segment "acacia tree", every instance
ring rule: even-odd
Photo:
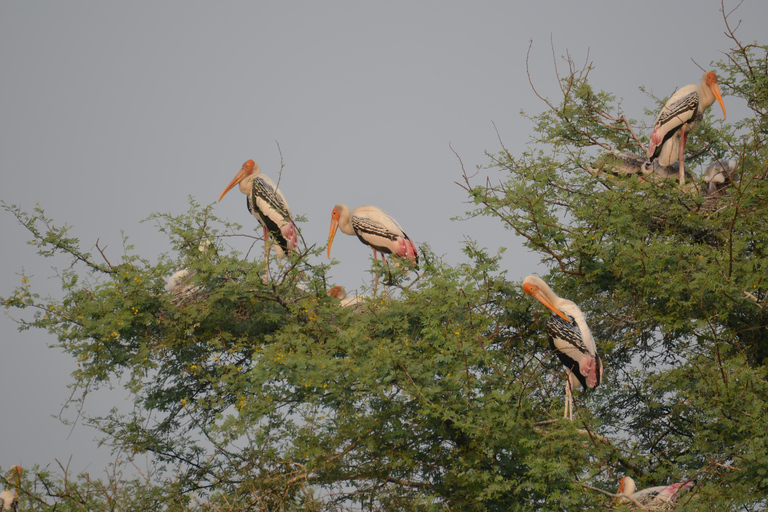
[[[687,188],[675,187],[658,173],[645,173],[639,167],[629,176],[612,155],[619,151],[644,155],[647,137],[639,137],[637,120],[627,119],[612,95],[594,90],[588,80],[590,66],[577,70],[569,59],[568,74],[560,79],[562,99],[556,104],[547,99],[548,111],[532,117],[537,133],[532,142],[545,150],[530,150],[516,156],[505,150],[492,158],[504,177],[497,185],[472,186],[470,177],[464,179],[477,207],[472,213],[501,219],[551,266],[550,281],[556,290],[582,305],[604,356],[607,379],[593,411],[600,419],[599,431],[625,454],[612,469],[624,471],[652,486],[695,477],[697,489],[680,509],[764,509],[766,505],[766,366],[768,354],[768,318],[766,314],[768,171],[766,116],[768,112],[767,46],[740,44],[725,21],[735,46],[717,68],[725,91],[745,99],[754,115],[731,126],[707,117],[690,139],[688,162],[698,164],[720,159],[735,159],[739,178],[724,196],[705,198],[697,191],[706,187],[701,181]],[[658,111],[661,101],[646,113]]]
[[[466,263],[450,267],[425,248],[418,279],[405,268],[373,267],[390,281],[389,292],[366,296],[356,308],[344,308],[325,292],[331,286],[318,249],[305,249],[272,266],[264,282],[265,264],[231,249],[228,241],[242,230],[193,201],[187,214],[156,214],[151,219],[168,238],[175,256],[160,255],[156,263],[135,254],[126,240],[124,255],[90,254],[39,209],[30,213],[5,205],[28,230],[43,257],[62,254],[74,264],[58,272],[64,298],[39,297],[28,278],[4,300],[6,307],[36,312],[20,318],[20,328],[45,328],[78,363],[72,385],[86,394],[120,376],[135,399],[135,409],[89,419],[112,446],[128,454],[151,454],[154,474],[143,481],[69,479],[44,472],[26,473],[21,501],[29,509],[43,509],[55,502],[58,510],[164,509],[169,510],[600,510],[611,506],[619,477],[629,473],[642,487],[695,478],[696,487],[680,499],[679,510],[765,509],[768,489],[766,295],[768,174],[768,46],[741,45],[734,36],[735,46],[717,69],[723,91],[747,99],[754,116],[732,125],[706,120],[689,139],[688,168],[715,158],[735,158],[740,179],[714,201],[650,174],[618,175],[600,160],[609,149],[643,154],[646,139],[638,121],[626,118],[613,95],[595,90],[588,81],[589,69],[570,67],[560,81],[563,97],[533,117],[532,148],[517,156],[505,150],[493,155],[489,169],[501,177],[476,186],[468,175],[464,184],[476,207],[471,213],[506,223],[549,267],[548,283],[584,309],[607,368],[604,383],[596,392],[577,397],[575,422],[562,420],[563,370],[551,354],[543,329],[545,313],[500,271],[500,258],[470,243],[465,246]],[[166,290],[166,277],[177,268],[187,268],[186,291],[175,295]]]

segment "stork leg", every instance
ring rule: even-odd
[[[687,135],[686,129],[681,128],[681,139],[679,151],[679,183],[681,186],[684,185],[685,180],[684,169],[684,153]]]
[[[373,289],[374,293],[374,295],[377,289],[379,278],[379,274],[375,270],[375,276]],[[377,261],[377,252],[374,248],[373,251],[374,260]],[[383,255],[382,253],[382,257],[383,259]]]
[[[270,250],[268,229],[263,225],[263,232],[265,248],[265,264],[266,262],[264,277],[263,275],[263,280],[264,284],[268,283],[269,271],[269,254]]]
[[[566,380],[566,390],[565,407],[564,418],[567,418],[571,421],[573,421],[573,401],[571,380],[571,376],[570,371],[568,377]]]

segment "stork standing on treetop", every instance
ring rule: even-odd
[[[590,330],[580,309],[574,302],[557,296],[543,280],[535,276],[527,276],[522,284],[524,292],[533,297],[555,313],[546,321],[546,331],[551,347],[562,363],[568,370],[568,378],[566,382],[566,396],[564,417],[568,417],[572,422],[573,416],[573,403],[572,392],[574,388],[582,387],[590,389],[598,388],[602,380],[603,370],[602,362],[597,352],[595,343]]]
[[[233,188],[238,185],[241,192],[247,196],[247,208],[258,220],[264,229],[265,251],[265,258],[268,264],[268,258],[270,247],[268,243],[270,236],[274,242],[272,246],[279,257],[283,257],[285,252],[296,250],[298,243],[298,231],[291,218],[290,210],[287,201],[275,183],[267,176],[261,173],[259,165],[252,160],[248,160],[243,165],[241,169],[221,194],[218,200],[219,201]]]
[[[372,248],[375,261],[377,257],[377,251],[382,253],[382,261],[386,262],[384,254],[391,254],[408,259],[418,268],[418,254],[415,246],[396,220],[384,211],[374,206],[360,206],[351,211],[346,205],[338,204],[333,209],[327,249],[327,255],[329,259],[332,243],[338,228],[347,235],[355,235],[363,243]],[[378,283],[378,274],[374,283]]]
[[[687,480],[667,486],[656,486],[637,491],[635,483],[631,477],[626,476],[621,479],[617,493],[626,495],[635,500],[645,507],[657,507],[668,504],[674,503],[678,498],[681,490],[692,488],[694,484],[693,480]]]
[[[717,99],[722,109],[725,120],[726,112],[715,74],[709,71],[702,76],[701,85],[693,84],[681,88],[672,95],[661,110],[656,119],[650,139],[648,151],[648,157],[651,162],[657,159],[662,167],[668,167],[677,159],[679,163],[679,184],[684,185],[684,152],[688,132],[692,131],[703,118],[704,113]]]
[[[19,466],[13,466],[11,469],[11,473],[15,472],[16,481],[14,485],[14,490],[7,489],[0,493],[0,511],[17,510],[18,491],[21,483],[21,478],[22,468]],[[12,478],[9,473],[8,481]]]

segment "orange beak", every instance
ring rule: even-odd
[[[714,95],[720,105],[724,115],[724,119],[726,119],[726,112],[717,80],[715,73],[710,72],[707,76],[707,84],[711,91]]]
[[[714,83],[711,89],[713,93],[718,101],[723,111],[724,119],[726,119],[726,112],[720,91],[717,83]]]
[[[340,215],[335,207],[332,213],[332,218],[329,235],[327,249],[327,257],[330,259],[331,246],[339,225],[339,221]]]
[[[220,202],[223,197],[233,188],[241,182],[246,178],[252,174],[254,168],[255,162],[252,160],[247,160],[243,165],[241,169],[230,183],[221,194],[218,200]]]
[[[18,489],[21,484],[22,467],[18,466],[13,466],[12,469],[15,469],[17,473],[17,483],[14,488],[14,500],[15,502],[18,497]]]
[[[525,293],[535,298],[536,299],[556,314],[565,320],[570,323],[571,320],[552,303],[540,289],[536,286],[529,283],[525,283],[523,287]]]

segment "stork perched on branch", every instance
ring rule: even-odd
[[[382,256],[382,261],[386,262],[384,254],[392,254],[410,260],[418,268],[418,254],[415,246],[398,222],[386,212],[374,206],[360,206],[351,211],[346,205],[338,204],[333,209],[326,255],[330,258],[331,247],[336,233],[339,228],[344,234],[357,236],[359,240],[373,250],[374,259],[377,260],[377,250]],[[378,273],[375,281],[378,282]]]
[[[15,483],[13,491],[7,489],[0,493],[0,510],[2,511],[17,510],[18,502],[18,489],[21,484],[21,478],[22,468],[19,466],[13,466],[10,471],[8,478],[9,483],[12,478],[14,478],[11,474],[15,473]]]
[[[547,336],[553,351],[568,370],[568,377],[566,383],[566,397],[564,417],[573,420],[573,402],[572,393],[574,388],[583,387],[589,389],[596,389],[602,381],[603,369],[602,362],[597,352],[595,343],[583,314],[577,305],[571,301],[557,296],[543,280],[535,276],[527,276],[523,283],[523,290],[556,314],[547,319],[546,328]]]
[[[621,479],[617,493],[626,495],[639,503],[644,507],[652,509],[658,509],[658,507],[664,507],[675,502],[679,497],[681,491],[691,489],[694,484],[693,480],[686,480],[667,486],[656,486],[637,491],[634,480],[629,475]]]
[[[247,196],[247,206],[252,215],[257,218],[263,228],[265,244],[265,257],[267,264],[270,247],[268,243],[270,236],[274,242],[271,246],[281,258],[285,252],[296,250],[298,243],[298,231],[291,218],[290,208],[285,198],[274,182],[267,176],[261,173],[259,165],[252,160],[248,160],[221,194],[218,200],[219,202],[234,186],[239,186],[240,191]]]
[[[681,88],[672,95],[661,110],[656,119],[650,139],[650,144],[648,150],[648,158],[652,162],[658,159],[660,165],[667,168],[677,159],[679,163],[679,184],[684,185],[684,153],[687,135],[691,131],[703,120],[704,112],[717,100],[722,108],[725,120],[726,112],[718,84],[716,75],[711,71],[702,76],[701,85],[693,84]]]

